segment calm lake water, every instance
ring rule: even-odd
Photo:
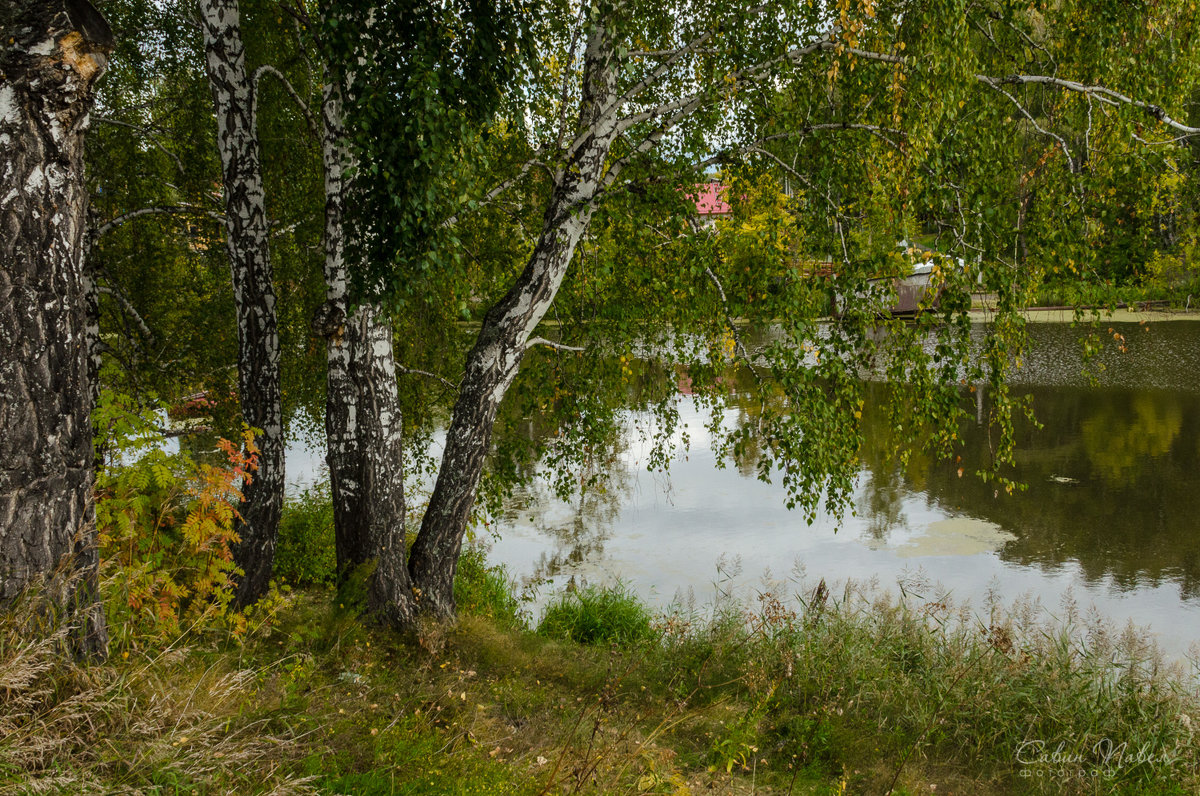
[[[569,581],[622,582],[657,607],[692,598],[700,607],[729,590],[748,598],[767,587],[785,596],[820,579],[830,583],[876,580],[884,588],[902,583],[929,598],[943,593],[982,609],[990,592],[1007,602],[1029,597],[1058,617],[1072,601],[1084,613],[1093,608],[1119,626],[1129,622],[1149,628],[1167,653],[1183,657],[1200,639],[1200,322],[1102,323],[1098,327],[1125,335],[1127,352],[1109,347],[1089,365],[1096,379],[1086,376],[1079,331],[1059,322],[1031,324],[1031,345],[1015,381],[1018,391],[1029,393],[1042,428],[1020,424],[1017,478],[1029,487],[1010,495],[972,476],[987,448],[983,425],[967,425],[963,466],[915,457],[905,470],[865,451],[850,513],[840,517],[821,512],[813,523],[786,509],[784,488],[756,480],[752,467],[718,466],[705,435],[705,419],[687,396],[679,396],[679,411],[691,444],[664,475],[647,471],[649,446],[633,428],[651,423],[651,418],[631,412],[608,488],[563,502],[542,482],[519,491],[492,527],[489,556],[521,580],[541,582],[539,602]],[[295,450],[289,456],[290,477],[308,479],[320,466],[321,453]],[[731,424],[739,410],[728,408]]]
[[[757,481],[751,468],[718,467],[704,433],[706,418],[682,395],[678,407],[690,437],[690,449],[663,474],[647,472],[648,445],[632,429],[651,420],[634,413],[608,490],[561,502],[544,483],[519,491],[495,526],[490,556],[522,579],[546,579],[543,595],[569,581],[622,582],[658,607],[691,597],[702,606],[720,591],[799,590],[797,571],[805,574],[808,589],[822,576],[829,582],[876,579],[889,588],[901,581],[930,597],[942,591],[981,607],[991,591],[1006,601],[1031,597],[1056,616],[1073,600],[1084,613],[1092,607],[1117,624],[1147,625],[1167,651],[1179,657],[1200,640],[1200,321],[1149,323],[1100,323],[1127,338],[1125,354],[1111,346],[1089,364],[1095,380],[1086,375],[1079,332],[1066,324],[1031,324],[1031,347],[1016,380],[1019,390],[1030,394],[1041,428],[1020,424],[1017,476],[1029,489],[1010,495],[971,476],[987,446],[983,426],[967,427],[962,478],[956,464],[916,459],[905,469],[880,461],[860,471],[850,516],[819,515],[813,524],[786,508],[783,487]]]

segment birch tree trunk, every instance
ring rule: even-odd
[[[530,336],[551,305],[561,285],[576,246],[590,221],[608,153],[616,133],[616,124],[607,110],[615,98],[611,35],[598,23],[588,41],[577,145],[558,171],[538,241],[528,264],[507,294],[487,313],[467,363],[450,424],[438,477],[409,563],[413,582],[420,592],[419,610],[445,620],[454,616],[453,583],[461,547],[487,457],[498,406],[517,373]]]
[[[253,110],[252,84],[246,71],[237,0],[198,0],[206,55],[206,65],[219,128],[217,139],[223,170],[227,238],[238,327],[239,352],[238,359],[240,405],[245,423],[260,430],[257,472],[245,487],[238,532],[240,541],[234,550],[235,563],[244,571],[235,600],[240,606],[252,603],[266,592],[270,580],[284,489],[284,466],[278,332],[258,139]]]
[[[376,305],[360,305],[348,319],[344,210],[348,186],[344,176],[348,160],[340,89],[331,77],[325,87],[322,105],[324,174],[326,197],[325,224],[327,299],[314,322],[314,329],[326,338],[328,367],[326,406],[327,461],[330,472],[339,578],[348,578],[362,565],[375,562],[368,586],[368,609],[377,616],[397,625],[409,624],[414,616],[411,585],[405,559],[405,504],[403,484],[402,427],[390,324]]]
[[[90,414],[92,403],[87,342],[84,272],[87,196],[83,181],[84,133],[88,126],[94,82],[104,71],[112,44],[111,31],[93,6],[83,1],[10,0],[0,15],[0,231],[0,604],[9,601],[43,575],[49,598],[73,613],[78,624],[76,646],[83,653],[103,657],[107,648],[107,630],[97,588],[98,557],[93,496],[94,476]]]

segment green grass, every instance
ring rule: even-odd
[[[647,608],[621,584],[607,588],[591,586],[566,591],[548,605],[536,631],[545,636],[565,639],[581,644],[617,643],[632,645],[652,638],[651,615]]]
[[[479,546],[470,546],[464,549],[459,561],[456,573],[454,595],[460,611],[473,615],[490,618],[501,627],[514,630],[526,628],[526,618],[520,602],[515,595],[515,585],[503,566],[487,564],[485,549]]]
[[[276,578],[294,586],[308,586],[334,583],[337,578],[337,569],[334,539],[334,517],[329,484],[326,480],[306,487],[298,494],[287,497],[282,512],[274,562],[274,574]]]

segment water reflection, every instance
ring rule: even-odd
[[[783,574],[799,559],[815,577],[894,580],[919,567],[961,598],[979,601],[990,587],[1010,598],[1031,592],[1051,608],[1072,587],[1114,620],[1153,625],[1166,647],[1181,653],[1200,633],[1200,323],[1151,324],[1100,324],[1099,335],[1123,334],[1127,352],[1111,347],[1092,359],[1085,358],[1078,331],[1064,325],[1032,325],[1030,349],[1015,384],[1030,396],[1039,424],[1018,422],[1017,478],[1026,487],[1011,494],[974,476],[991,456],[986,426],[973,420],[985,413],[987,397],[976,391],[962,397],[975,410],[959,432],[966,443],[959,460],[947,462],[913,454],[903,466],[887,457],[887,419],[865,409],[863,416],[865,445],[851,516],[838,518],[820,512],[812,525],[785,509],[783,489],[756,480],[758,452],[750,447],[720,462],[712,453],[704,426],[709,416],[680,396],[680,433],[690,435],[690,452],[672,465],[669,476],[647,472],[651,444],[634,430],[654,423],[646,412],[631,412],[612,458],[608,487],[561,502],[544,483],[517,492],[500,521],[494,555],[522,575],[560,582],[570,577],[624,580],[659,604],[691,588],[704,592],[720,556],[741,555],[749,581],[765,570]],[[724,410],[724,423],[733,427],[753,421],[757,400],[744,390]]]
[[[1035,413],[1043,428],[1021,423],[1017,475],[1027,489],[1010,496],[977,479],[958,476],[957,466],[940,463],[925,467],[922,491],[945,509],[988,520],[1016,535],[999,550],[1003,560],[1049,568],[1076,561],[1089,583],[1108,577],[1123,590],[1166,580],[1177,582],[1184,598],[1200,597],[1200,560],[1197,555],[1200,499],[1200,394],[1180,392],[1044,387],[1030,389]],[[986,449],[983,430],[967,428],[964,466],[969,472],[982,465]]]
[[[630,496],[631,475],[628,468],[619,467],[614,469],[604,486],[585,491],[569,502],[555,500],[553,493],[545,484],[536,483],[524,491],[521,502],[509,504],[503,519],[508,523],[516,521],[520,513],[528,513],[530,522],[536,524],[548,544],[533,564],[532,577],[538,580],[551,579],[565,572],[603,558],[605,542],[610,538],[618,515]]]

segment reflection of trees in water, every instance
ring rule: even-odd
[[[1134,394],[1128,406],[1118,406],[1114,403],[1107,404],[1081,424],[1082,441],[1095,470],[1112,484],[1123,484],[1148,460],[1166,455],[1181,429],[1183,422],[1182,407],[1169,394]],[[1126,416],[1122,416],[1122,410],[1129,410]]]
[[[761,441],[756,434],[748,434],[729,451],[729,458],[742,476],[748,478],[758,478],[763,462],[764,451]],[[760,404],[751,400],[735,401],[733,420],[733,426],[739,430],[755,426],[761,413]]]
[[[984,464],[988,446],[982,428],[963,427],[965,477],[957,476],[957,465],[941,463],[928,467],[926,492],[946,508],[992,521],[1018,537],[1000,550],[1004,560],[1051,569],[1076,560],[1089,581],[1110,577],[1122,588],[1177,581],[1186,597],[1200,597],[1200,559],[1197,542],[1200,490],[1200,396],[1185,393],[1063,388],[1032,389],[1035,415],[1044,427],[1039,431],[1026,422],[1019,425],[1017,479],[1028,487],[1012,495],[969,475]]]
[[[933,461],[931,456],[910,452],[906,463],[894,457],[893,419],[877,409],[888,385],[868,384],[862,418],[861,479],[856,505],[874,539],[884,540],[891,529],[904,525],[904,499],[922,491],[946,510],[992,521],[1018,538],[1002,547],[1001,558],[1021,565],[1054,568],[1076,560],[1089,581],[1109,577],[1126,588],[1164,581],[1180,583],[1185,595],[1200,597],[1200,545],[1196,545],[1200,502],[1200,396],[1194,391],[1155,392],[1140,388],[1102,389],[1071,382],[1067,386],[1029,387],[1042,430],[1018,421],[1017,478],[1028,487],[1011,495],[973,474],[988,467],[990,451],[982,397],[976,394],[962,396],[968,416],[960,427],[962,461]],[[601,556],[623,503],[629,499],[634,472],[619,452],[628,449],[630,428],[622,421],[593,458],[605,466],[608,482],[559,501],[543,480],[518,495],[510,510],[534,514],[537,527],[554,544],[535,571],[549,577]],[[680,374],[666,380],[671,392],[715,381],[725,393],[726,422],[742,430],[758,425],[764,402],[753,379],[740,367],[715,368]],[[563,417],[591,419],[590,433],[605,413],[633,409],[635,419],[645,418],[652,403],[675,399],[660,392],[645,393],[642,369],[653,365],[633,364],[620,391],[592,395],[587,404],[564,407]],[[739,447],[717,451],[745,477],[757,477],[765,464],[760,439],[748,433]],[[517,431],[543,448],[564,425],[560,416],[544,422],[525,406]],[[1033,352],[1055,365],[1061,357],[1056,351]],[[544,472],[543,460],[532,458],[529,472]],[[766,399],[773,409],[782,396],[767,392]],[[1041,374],[1044,370],[1028,369],[1025,378]],[[550,518],[567,510],[568,521]]]
[[[907,519],[903,511],[903,501],[908,492],[899,468],[878,471],[869,471],[862,483],[861,491],[856,503],[857,512],[867,519],[866,534],[874,541],[885,541],[891,529],[907,525]]]
[[[510,523],[522,516],[528,516],[538,534],[552,542],[551,550],[542,552],[534,567],[531,578],[536,581],[565,573],[585,562],[598,560],[602,556],[605,543],[611,538],[613,527],[622,507],[632,496],[633,473],[621,453],[628,448],[628,437],[621,435],[613,441],[614,448],[605,459],[610,463],[602,482],[580,489],[567,500],[560,498],[552,484],[540,479],[517,493],[505,513],[505,519]],[[563,520],[560,509],[569,507],[568,516]]]
[[[1001,548],[1001,558],[1018,564],[1052,569],[1075,561],[1090,582],[1109,577],[1123,589],[1176,581],[1186,597],[1200,597],[1200,395],[1179,392],[1063,387],[1031,388],[1035,416],[1043,428],[1019,420],[1016,479],[1027,487],[1011,495],[973,474],[989,465],[990,451],[986,425],[975,422],[976,410],[960,427],[962,461],[941,461],[911,450],[906,463],[896,459],[891,419],[878,408],[885,385],[871,385],[862,418],[861,479],[855,509],[867,522],[867,536],[880,541],[907,521],[902,510],[906,497],[923,492],[945,510],[991,521],[1018,537]],[[963,394],[968,409],[975,410],[976,394]]]
[[[928,471],[933,461],[929,455],[918,450],[903,451],[904,456],[897,456],[897,448],[904,446],[894,435],[892,419],[880,407],[886,404],[884,392],[890,389],[887,385],[875,384],[867,389],[867,402],[862,411],[861,423],[862,443],[859,454],[862,466],[859,490],[856,500],[856,512],[867,520],[866,535],[873,541],[884,542],[892,529],[906,526],[907,520],[903,510],[904,501],[910,494],[924,489]]]

